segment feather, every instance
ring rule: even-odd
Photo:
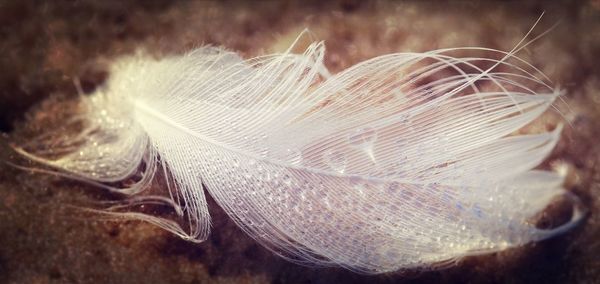
[[[539,71],[510,52],[479,48],[457,48],[418,53],[396,53],[370,59],[332,76],[324,66],[325,48],[323,42],[312,43],[302,55],[286,52],[244,60],[235,53],[217,47],[203,47],[181,56],[174,56],[157,60],[141,55],[122,58],[111,66],[109,81],[92,95],[81,97],[82,115],[74,117],[67,125],[83,124],[83,131],[72,137],[58,136],[54,139],[41,139],[17,150],[31,159],[63,171],[66,175],[136,198],[159,176],[164,176],[171,196],[153,201],[169,204],[187,216],[189,230],[162,218],[134,212],[127,216],[150,221],[187,239],[201,241],[209,237],[210,221],[205,193],[210,194],[240,228],[272,251],[290,260],[307,265],[335,265],[363,273],[379,273],[433,265],[469,255],[501,250],[554,236],[573,227],[583,215],[576,207],[571,221],[553,229],[538,229],[530,219],[558,196],[565,195],[560,174],[533,169],[547,157],[560,138],[561,126],[548,133],[518,135],[514,133],[544,113],[561,93],[547,84]],[[118,184],[136,174],[140,177],[128,185]],[[451,54],[481,54],[488,56],[462,57]],[[40,154],[49,147],[54,155]]]

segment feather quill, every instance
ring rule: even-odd
[[[96,184],[134,198],[147,188],[157,175],[165,175],[170,196],[152,201],[170,204],[188,219],[189,231],[170,221],[134,212],[128,216],[150,221],[189,240],[202,241],[209,236],[210,222],[205,193],[209,194],[245,232],[274,252],[290,260],[307,265],[335,265],[363,273],[379,273],[430,265],[469,255],[495,251],[551,237],[572,228],[583,215],[576,209],[570,222],[553,229],[539,229],[529,220],[558,196],[565,194],[559,174],[533,169],[546,158],[560,138],[561,126],[549,133],[518,135],[513,133],[543,114],[560,94],[547,84],[539,71],[510,52],[479,48],[445,49],[422,53],[389,54],[368,60],[331,76],[323,64],[325,49],[323,42],[314,42],[303,54],[281,53],[245,60],[235,53],[216,47],[203,47],[184,55],[155,60],[141,55],[122,58],[111,66],[109,82],[90,96],[80,98],[84,113],[67,123],[84,125],[82,133],[74,137],[41,140],[16,150],[41,163],[63,170],[68,176]],[[484,57],[458,57],[455,53],[485,53]],[[141,175],[133,184],[115,185],[137,174]],[[54,155],[39,154],[44,147],[51,147]]]

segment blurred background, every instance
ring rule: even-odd
[[[157,56],[180,53],[205,44],[220,45],[249,57],[287,49],[301,31],[308,27],[315,39],[324,40],[327,46],[326,65],[334,73],[366,59],[391,52],[419,52],[446,47],[479,46],[509,51],[524,36],[541,14],[546,13],[533,34],[540,34],[558,23],[549,33],[517,54],[542,70],[556,85],[566,90],[560,118],[568,123],[560,143],[542,167],[567,172],[566,187],[580,197],[590,211],[583,224],[567,234],[541,243],[493,254],[461,260],[453,267],[437,271],[419,270],[376,276],[364,276],[333,268],[308,268],[289,263],[267,251],[237,228],[213,201],[209,199],[213,225],[210,240],[200,244],[188,243],[151,225],[138,222],[104,222],[75,215],[63,206],[97,198],[85,185],[51,176],[21,171],[0,162],[0,283],[351,283],[355,282],[460,283],[600,283],[600,84],[600,14],[600,1],[295,1],[48,1],[0,0],[0,130],[5,140],[26,139],[60,117],[61,108],[51,106],[54,100],[75,101],[78,95],[73,80],[78,78],[85,93],[91,92],[107,78],[107,67],[114,58],[141,50]],[[0,160],[16,159],[5,141],[0,146]],[[557,115],[543,118],[537,127],[556,122]]]

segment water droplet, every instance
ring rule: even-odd
[[[328,150],[324,155],[325,162],[334,170],[340,173],[344,173],[345,169],[346,169],[347,159],[345,154],[339,151],[332,149]]]
[[[360,176],[356,175],[351,175],[349,178],[350,182],[353,184],[357,184],[362,182],[362,178]]]
[[[473,208],[472,208],[474,213],[478,218],[482,218],[483,216],[483,211],[479,206],[478,204],[474,204]]]
[[[236,132],[240,131],[240,128],[237,122],[233,120],[232,119],[229,123],[232,131]]]
[[[365,181],[361,177],[356,175],[352,175],[351,177],[350,175],[350,182],[355,190],[361,195],[365,195],[365,192],[367,188],[367,185]]]
[[[282,179],[283,183],[287,185],[288,186],[290,186],[292,183],[292,179],[290,175],[286,174],[282,177]]]
[[[255,170],[258,174],[262,174],[265,170],[263,166],[261,165],[263,164],[258,164],[255,169]]]
[[[405,148],[409,146],[410,144],[409,140],[405,138],[399,138],[396,142],[399,147],[401,148]]]
[[[397,88],[392,91],[392,94],[397,98],[402,99],[406,97],[404,93],[400,87]],[[403,79],[405,78],[399,77]]]
[[[439,150],[441,143],[441,138],[439,137],[432,137],[428,142],[428,143],[431,147],[431,150],[434,152],[440,151]]]
[[[377,133],[374,129],[369,127],[360,128],[350,134],[348,138],[348,142],[351,146],[359,148],[363,150],[369,157],[374,164],[376,164],[375,156],[373,150],[373,144],[377,137]]]
[[[369,147],[377,138],[377,133],[373,128],[369,127],[364,127],[366,128],[359,128],[349,135],[348,139],[348,143],[353,146],[356,147]]]
[[[261,157],[266,158],[268,157],[269,153],[269,148],[265,147],[261,149],[260,152]]]
[[[461,202],[457,202],[455,205],[457,209],[462,210],[460,211],[464,210],[464,207]]]
[[[259,176],[259,180],[260,179],[265,182],[270,182],[272,178],[272,174],[267,170],[262,169],[264,170],[262,172]]]
[[[399,255],[397,251],[393,250],[390,250],[386,252],[386,257],[391,261],[397,261],[399,257]]]
[[[397,182],[391,182],[387,187],[387,188],[390,193],[394,193],[398,191],[400,187],[399,183]]]
[[[399,121],[404,124],[409,124],[410,122],[410,118],[411,120],[412,115],[408,113],[404,113],[399,116]]]
[[[294,165],[298,165],[301,164],[303,158],[302,156],[302,152],[299,150],[295,148],[290,148],[286,150],[286,160],[290,163]]]
[[[365,100],[366,99],[370,96],[370,92],[368,91],[359,91],[357,95],[357,99],[361,100]]]

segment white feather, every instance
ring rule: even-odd
[[[430,52],[389,54],[368,60],[331,77],[323,64],[324,44],[317,41],[301,55],[286,52],[247,60],[220,48],[204,47],[182,56],[156,60],[140,56],[126,57],[114,63],[106,86],[81,100],[86,111],[70,123],[84,123],[82,135],[52,143],[55,151],[66,153],[49,159],[19,150],[33,159],[64,170],[77,177],[134,196],[147,188],[159,171],[166,175],[173,206],[187,214],[191,230],[187,231],[172,222],[137,213],[130,216],[151,221],[188,239],[202,241],[208,237],[210,222],[204,188],[244,231],[273,251],[293,261],[306,264],[337,265],[362,273],[377,273],[433,264],[472,254],[499,250],[546,238],[567,230],[582,216],[577,211],[570,222],[552,230],[537,229],[528,219],[540,212],[558,195],[564,194],[560,175],[532,169],[546,158],[560,138],[560,127],[548,134],[510,135],[547,111],[559,94],[535,75],[538,70],[509,53],[480,48],[439,50]],[[142,169],[142,179],[126,188],[105,185],[126,179]],[[454,52],[498,54],[501,60],[484,57],[452,57]]]

